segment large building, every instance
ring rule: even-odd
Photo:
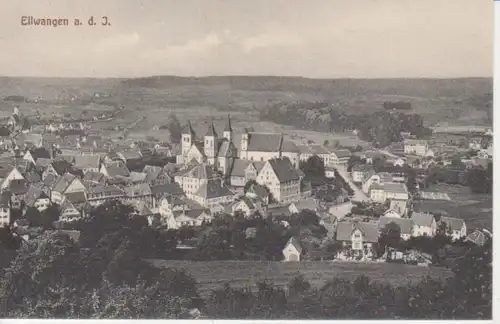
[[[291,203],[300,200],[300,186],[302,179],[302,175],[301,171],[295,168],[287,157],[282,157],[280,158],[274,158],[267,160],[265,164],[260,171],[257,177],[256,182],[261,185],[267,187],[276,201],[280,203]]]
[[[248,132],[246,129],[241,138],[240,159],[247,160],[264,162],[276,158],[287,157],[291,163],[295,168],[299,168],[300,156],[300,150],[293,142],[285,140],[283,134]]]
[[[425,156],[429,150],[429,148],[428,144],[426,140],[408,139],[404,141],[404,153],[410,155]]]
[[[198,140],[190,122],[184,128],[182,132],[181,143],[181,154],[177,156],[177,163],[186,165],[194,160],[198,163],[206,163],[223,174],[225,177],[229,176],[233,163],[237,156],[237,150],[233,143],[233,133],[229,116],[223,132],[222,138],[218,135],[212,122],[202,141]]]

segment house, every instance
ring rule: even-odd
[[[101,159],[100,159],[99,155],[82,155],[78,156],[75,156],[74,167],[76,169],[80,170],[85,174],[88,172],[99,172],[100,168]]]
[[[40,212],[46,210],[51,204],[51,200],[49,194],[46,192],[49,190],[44,190],[43,185],[31,184],[26,194],[24,199],[25,207],[29,207],[36,208]]]
[[[23,159],[28,161],[34,164],[36,164],[36,162],[39,158],[52,159],[52,155],[46,148],[42,147],[38,148],[34,148],[29,150],[24,154]]]
[[[244,195],[252,199],[257,199],[261,201],[262,201],[263,205],[266,206],[269,204],[269,198],[270,194],[266,187],[260,185],[255,183],[250,186],[249,187]]]
[[[374,258],[374,250],[375,246],[378,241],[378,234],[379,232],[377,223],[367,222],[356,221],[352,222],[337,222],[336,240],[342,243],[342,249],[337,253],[337,258],[344,260],[366,260]]]
[[[42,174],[42,179],[44,179],[50,174],[51,174],[57,177],[61,176],[66,173],[71,171],[72,169],[71,163],[65,160],[60,159],[62,160],[56,160],[49,164]]]
[[[60,212],[59,221],[64,223],[68,223],[73,222],[81,218],[82,214],[81,209],[77,208],[69,199],[65,199],[60,208]]]
[[[313,198],[309,198],[307,199],[303,199],[296,202],[291,203],[288,208],[292,214],[297,213],[299,213],[304,210],[308,210],[312,211],[316,213],[319,211],[319,205],[317,200]]]
[[[351,174],[351,175],[353,182],[359,183],[363,183],[367,180],[372,176],[376,174],[374,170],[373,166],[370,165],[356,164],[352,167]]]
[[[413,222],[414,226],[413,232],[413,236],[427,236],[431,237],[435,236],[437,229],[437,224],[435,218],[432,214],[427,213],[413,212],[410,218]]]
[[[193,193],[186,193],[187,197],[197,202],[201,205],[210,209],[222,204],[231,203],[234,199],[235,194],[221,179],[210,179],[205,182],[201,183],[197,191]]]
[[[62,203],[65,194],[73,192],[83,192],[87,191],[80,179],[70,173],[66,173],[58,179],[54,186],[51,189],[51,200],[53,203],[60,204]]]
[[[0,192],[0,227],[3,228],[9,226],[11,221],[11,193],[7,191],[4,191]]]
[[[21,209],[25,196],[28,190],[28,186],[26,181],[24,180],[12,180],[8,189],[10,191],[11,195],[11,207],[15,209]]]
[[[348,162],[351,156],[352,155],[350,151],[346,149],[341,149],[337,150],[333,150],[330,155],[329,162],[329,166],[338,165],[346,165]]]
[[[282,251],[284,257],[283,261],[300,261],[301,259],[301,255],[303,251],[299,241],[295,238],[291,237],[285,246]]]
[[[187,172],[174,176],[174,180],[181,186],[183,190],[188,196],[197,192],[202,185],[207,183],[209,180],[216,179],[221,181],[221,177],[210,165],[206,163],[202,163],[195,166]]]
[[[246,160],[239,159],[235,159],[231,170],[230,177],[230,182],[231,186],[238,187],[244,187],[247,182],[251,180],[255,180],[259,172],[265,164],[265,162]]]
[[[240,152],[240,159],[265,162],[271,159],[277,159],[283,157],[287,157],[292,165],[294,167],[298,169],[300,160],[299,161],[300,152],[298,147],[292,142],[285,139],[283,134],[251,132],[247,130],[245,130],[241,137]]]
[[[392,217],[382,216],[379,219],[379,231],[382,231],[388,224],[393,223],[397,224],[399,226],[401,239],[405,240],[409,240],[413,235],[413,223],[411,219],[405,218],[396,218]]]
[[[85,173],[82,179],[84,183],[90,186],[92,186],[105,183],[106,179],[105,175],[99,172],[94,172],[90,171],[90,172]]]
[[[138,184],[130,186],[125,187],[123,190],[125,192],[127,201],[141,201],[148,204],[150,207],[152,204],[152,195],[151,190],[148,184],[144,183],[140,183],[142,184]]]
[[[14,166],[3,180],[1,187],[1,189],[5,189],[9,187],[12,180],[25,180],[25,178],[19,169],[18,166]]]
[[[429,148],[428,144],[426,140],[408,139],[407,138],[404,142],[404,154],[421,156],[425,156],[425,155],[429,149]]]
[[[467,229],[465,221],[463,219],[445,216],[442,216],[439,221],[439,224],[446,224],[446,234],[454,240],[459,240],[467,236]]]
[[[379,184],[373,184],[370,188],[370,198],[374,201],[380,203],[384,203],[387,199],[401,200],[405,201],[409,199],[408,189],[404,183],[385,183],[381,185]]]
[[[186,200],[180,197],[171,195],[167,194],[161,198],[158,208],[159,212],[162,217],[169,217],[176,211],[180,211],[188,209],[204,209],[202,208],[191,208]]]
[[[407,214],[407,202],[408,201],[404,200],[391,199],[390,202],[390,206],[388,210],[384,213],[384,216],[388,217],[397,218],[405,217]]]
[[[106,185],[98,185],[91,188],[90,187],[87,193],[87,199],[88,203],[92,206],[97,206],[107,201],[115,200],[119,200],[121,201],[125,199],[126,195],[124,191],[118,187],[114,185],[104,186]]]
[[[167,220],[167,225],[169,229],[177,229],[184,226],[200,226],[204,223],[213,221],[213,217],[208,210],[202,209],[190,210],[174,211],[171,216]]]
[[[103,174],[108,178],[114,179],[119,178],[124,179],[129,177],[130,176],[130,172],[124,162],[120,161],[114,161],[110,162],[104,163],[101,165],[100,172]]]
[[[173,182],[173,183],[166,184],[160,185],[150,186],[150,188],[152,195],[152,204],[151,208],[158,208],[162,199],[166,196],[171,195],[171,196],[182,197],[184,196],[184,192],[178,183]]]
[[[242,212],[245,216],[249,216],[256,212],[261,210],[262,209],[262,205],[261,201],[257,199],[253,199],[246,196],[244,196],[239,199],[233,203],[231,205],[231,213],[233,214],[237,212]]]
[[[313,156],[317,156],[321,159],[322,159],[325,166],[331,165],[330,164],[330,158],[331,154],[329,150],[327,150],[324,146],[316,144],[311,144],[307,145],[302,145],[298,146],[298,147],[300,154],[300,161],[304,162],[308,160],[309,158]]]
[[[150,185],[159,185],[169,183],[173,181],[166,171],[164,171],[161,167],[148,165],[145,165],[142,171],[142,173],[146,174],[145,182],[146,182]]]
[[[300,184],[302,179],[301,174],[292,164],[289,158],[285,157],[280,158],[275,158],[269,159],[259,173],[256,180],[257,183],[268,188],[276,201],[283,203],[289,203],[300,200]]]
[[[470,234],[466,237],[465,241],[474,243],[475,244],[481,246],[485,244],[492,236],[490,232],[484,229],[480,230],[481,229],[476,229],[475,231]]]

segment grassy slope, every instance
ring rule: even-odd
[[[336,277],[351,279],[363,274],[374,280],[399,285],[421,279],[429,275],[439,277],[447,277],[452,273],[446,269],[432,267],[428,268],[410,265],[381,263],[377,264],[326,262],[287,262],[219,261],[202,262],[163,260],[154,260],[154,265],[186,269],[198,281],[200,294],[204,295],[212,289],[220,287],[227,282],[236,287],[254,287],[256,282],[266,279],[272,280],[276,285],[286,285],[288,281],[297,275],[302,273],[315,287],[320,287],[327,281]]]
[[[412,102],[414,112],[424,115],[425,120],[430,123],[455,120],[462,123],[482,123],[486,118],[486,110],[491,108],[491,98],[492,80],[484,78],[444,79],[337,79],[336,80],[276,77],[224,77],[186,78],[164,76],[138,79],[83,79],[33,78],[0,78],[0,97],[11,95],[22,95],[30,97],[42,96],[48,99],[71,93],[90,95],[97,91],[110,93],[114,101],[127,107],[131,119],[146,111],[160,118],[168,111],[185,110],[190,108],[186,115],[195,120],[201,116],[227,114],[216,110],[232,110],[232,115],[241,114],[238,118],[243,119],[255,114],[255,111],[274,102],[303,100],[308,101],[326,101],[352,113],[372,112],[382,109],[382,103],[387,100],[402,100]],[[0,110],[10,108],[10,104],[0,103]]]

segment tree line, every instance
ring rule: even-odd
[[[385,147],[394,142],[398,142],[402,141],[401,132],[407,132],[419,138],[425,138],[432,134],[431,130],[423,125],[423,117],[417,114],[406,114],[399,112],[379,111],[374,113],[356,114],[347,114],[336,107],[324,102],[297,102],[291,103],[281,102],[270,106],[262,110],[260,117],[263,120],[270,120],[276,123],[294,126],[300,129],[309,129],[327,132],[341,132],[357,130],[359,138],[372,143],[378,147]]]

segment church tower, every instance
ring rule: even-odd
[[[182,155],[184,158],[191,147],[194,143],[195,139],[195,133],[189,120],[188,123],[182,130],[181,143]],[[184,163],[188,163],[190,161],[184,161]]]
[[[247,152],[248,148],[249,134],[248,129],[247,131],[246,127],[242,135],[241,140],[240,155],[240,159],[247,159]]]
[[[215,165],[216,156],[217,152],[218,140],[217,134],[212,120],[211,124],[208,129],[207,133],[204,138],[204,152],[207,158],[207,161],[209,165]]]
[[[223,137],[226,139],[230,142],[232,141],[232,134],[233,130],[232,129],[230,116],[228,115],[225,127],[223,133]]]

